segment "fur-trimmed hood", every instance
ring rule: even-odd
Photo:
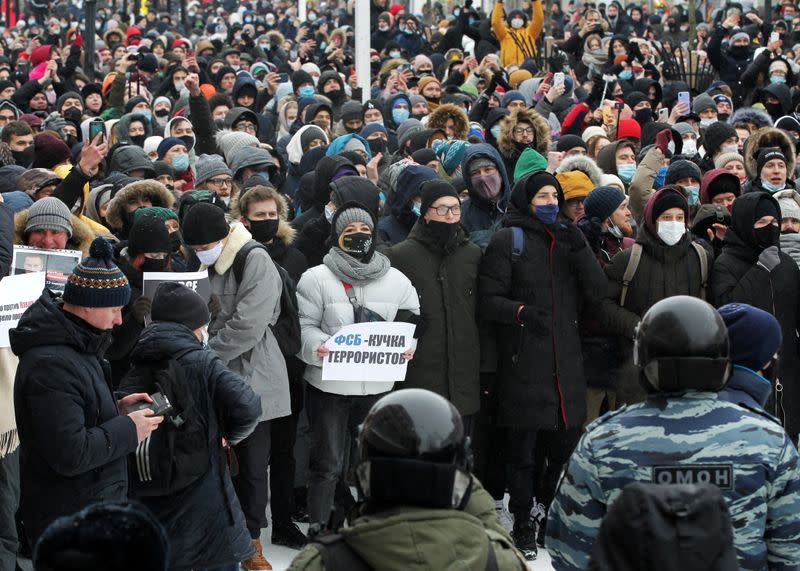
[[[524,122],[532,125],[534,130],[534,136],[533,149],[546,157],[548,152],[551,140],[550,135],[550,126],[547,120],[537,112],[531,109],[519,109],[501,121],[501,132],[498,141],[498,149],[503,157],[511,157],[516,156],[519,152],[514,144],[513,131],[517,124]]]
[[[91,244],[95,237],[95,234],[88,224],[84,222],[77,216],[71,214],[72,236],[68,240],[64,249],[75,250],[80,250],[84,257],[88,257]],[[28,217],[28,209],[16,213],[14,217],[14,244],[19,245],[26,245],[24,232]]]
[[[759,128],[768,127],[772,127],[773,123],[772,119],[766,111],[751,107],[744,107],[734,111],[734,112],[728,120],[731,125],[741,121],[755,124]]]
[[[745,166],[748,178],[752,180],[757,179],[759,175],[756,161],[758,153],[761,149],[768,147],[779,147],[788,160],[787,171],[789,178],[793,177],[796,165],[796,155],[794,145],[792,140],[787,133],[782,130],[771,127],[765,127],[752,134],[745,142],[744,151]]]
[[[564,159],[556,170],[556,174],[573,171],[579,171],[585,174],[591,181],[594,187],[601,186],[602,180],[603,172],[594,160],[587,156],[577,155]]]
[[[433,111],[429,114],[427,125],[429,129],[444,129],[448,119],[452,119],[455,127],[455,139],[467,140],[469,131],[469,124],[468,117],[463,108],[454,104],[446,103],[440,105]]]
[[[142,180],[127,185],[120,190],[112,199],[109,204],[106,214],[106,220],[112,230],[118,231],[124,228],[124,215],[126,206],[129,200],[133,198],[139,198],[150,197],[153,206],[159,206],[168,208],[172,208],[174,203],[174,197],[164,185],[154,180]]]

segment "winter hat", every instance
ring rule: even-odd
[[[195,186],[201,185],[210,179],[218,175],[223,175],[232,176],[232,173],[221,156],[214,154],[201,154],[198,158],[196,166],[196,177]]]
[[[627,138],[632,138],[638,140],[641,138],[641,125],[634,119],[621,119],[619,122],[619,126],[617,130],[617,140],[621,140]]]
[[[582,140],[586,143],[592,138],[598,136],[604,137],[608,138],[609,136],[605,129],[599,126],[591,126],[586,128],[583,132],[581,136]]]
[[[730,38],[730,45],[733,45],[734,42],[740,40],[745,40],[749,42],[752,40],[746,31],[740,30],[732,35]]]
[[[649,99],[647,95],[639,91],[630,91],[624,98],[624,103],[632,109],[637,105],[642,102],[649,102]]]
[[[731,172],[724,169],[715,168],[708,171],[704,174],[701,185],[700,199],[701,203],[711,203],[716,195],[724,193],[733,193],[737,198],[741,193],[741,186],[738,177]]]
[[[425,76],[418,81],[418,94],[422,94],[423,90],[428,84],[435,83],[440,84],[440,81],[436,77],[428,75],[430,76]]]
[[[428,148],[424,148],[412,153],[411,157],[414,162],[421,165],[426,165],[430,162],[439,160],[436,154],[432,149]]]
[[[388,135],[386,128],[382,125],[378,123],[369,123],[363,127],[359,134],[362,138],[366,139],[370,135],[377,132],[381,132]]]
[[[142,207],[135,210],[133,214],[134,222],[139,220],[143,216],[157,216],[164,222],[171,219],[178,220],[177,212],[169,208],[156,206],[151,206],[149,207]],[[159,250],[151,250],[155,252]]]
[[[570,134],[566,134],[559,139],[556,145],[556,150],[559,152],[565,152],[578,147],[588,150],[588,148],[584,140],[577,135]]]
[[[439,179],[433,179],[423,183],[420,187],[421,207],[420,212],[425,213],[435,201],[442,197],[451,196],[458,199],[459,196],[453,185],[446,181]]]
[[[28,171],[24,167],[13,164],[11,165],[7,165],[0,167],[0,193],[9,193],[18,189],[17,184],[19,178]]]
[[[490,159],[486,157],[481,156],[469,162],[469,172],[465,175],[470,176],[474,172],[482,168],[490,167],[497,168],[496,163]]]
[[[306,70],[299,69],[292,74],[291,79],[293,91],[296,92],[302,85],[306,84],[315,85],[312,77]]]
[[[232,154],[229,161],[230,165],[230,170],[233,174],[234,178],[238,177],[242,169],[259,165],[266,165],[273,164],[272,158],[267,150],[257,147],[243,147]]]
[[[687,160],[679,160],[670,164],[666,172],[664,184],[669,185],[673,184],[682,179],[691,177],[698,181],[698,185],[703,177],[701,170],[695,163]]]
[[[509,75],[508,83],[511,87],[515,89],[524,81],[532,78],[533,76],[530,71],[522,69],[517,69]]]
[[[705,131],[703,137],[703,146],[706,152],[706,156],[713,159],[715,155],[719,150],[723,142],[730,138],[739,136],[733,126],[727,123],[718,121],[709,126]]]
[[[564,197],[563,196],[563,191],[557,178],[547,171],[536,171],[525,177],[524,182],[525,196],[525,205],[515,204],[518,208],[521,206],[526,210],[531,201],[538,192],[545,186],[552,185],[557,189],[558,199],[559,206],[563,206]]]
[[[348,225],[355,222],[362,222],[366,224],[370,227],[370,231],[374,233],[375,221],[371,213],[365,208],[357,204],[352,204],[341,211],[337,211],[334,223],[334,234],[337,239]]]
[[[230,229],[225,220],[225,213],[221,208],[206,202],[198,202],[189,209],[185,216],[181,225],[182,235],[185,243],[190,246],[210,244],[221,240],[228,236]]]
[[[672,208],[679,208],[683,210],[686,217],[688,217],[688,203],[686,198],[678,190],[664,189],[663,191],[653,195],[652,221],[654,223],[663,212]]]
[[[580,171],[570,171],[556,174],[556,178],[561,185],[564,195],[564,200],[583,199],[590,193],[594,186],[592,182],[586,174]]]
[[[527,107],[527,102],[524,95],[520,91],[514,90],[510,90],[503,96],[501,106],[506,109],[510,103],[514,101],[522,101]]]
[[[689,123],[683,122],[679,122],[672,126],[673,130],[678,133],[681,137],[686,134],[690,134],[694,136],[695,140],[697,138],[697,134]]]
[[[70,239],[72,237],[73,231],[71,220],[72,216],[70,211],[66,204],[59,199],[54,197],[46,197],[37,201],[30,207],[28,211],[24,233],[26,236],[31,232],[38,230],[44,230],[65,231]]]
[[[47,186],[59,184],[62,179],[54,172],[50,170],[42,168],[35,168],[27,171],[18,178],[17,183],[17,190],[25,192],[33,198],[38,191]]]
[[[693,99],[692,104],[692,112],[697,115],[698,115],[704,111],[711,109],[715,111],[717,108],[715,103],[711,96],[705,93],[702,93]]]
[[[470,147],[470,143],[462,140],[438,140],[434,142],[432,147],[439,159],[443,168],[448,175],[452,175],[461,163],[465,152]]]
[[[625,194],[620,189],[610,186],[601,186],[592,190],[586,197],[584,201],[584,210],[587,218],[595,218],[604,221],[611,216],[614,212],[626,198]]]
[[[216,137],[217,145],[224,155],[226,162],[230,163],[233,154],[240,149],[246,147],[256,147],[260,142],[254,135],[244,132],[231,131],[229,132],[222,132]]]
[[[771,216],[775,218],[779,221],[781,220],[780,211],[777,201],[771,200],[759,200],[756,207],[754,215],[754,220],[757,220],[766,216]]]
[[[151,316],[153,321],[179,323],[193,331],[208,324],[212,320],[207,304],[200,295],[193,290],[177,282],[162,282],[157,288],[152,301]]]
[[[786,190],[776,193],[774,196],[778,202],[780,209],[782,219],[792,218],[795,219],[800,220],[800,194],[794,190]]]
[[[310,125],[300,136],[300,141],[303,152],[306,152],[308,149],[308,145],[314,140],[322,140],[323,142],[327,139],[324,132],[318,127],[314,125]]]
[[[158,70],[158,61],[157,57],[153,54],[144,54],[140,60],[137,64],[138,69],[144,71],[148,73],[155,74]]]
[[[760,150],[756,159],[757,167],[757,172],[760,173],[766,163],[772,160],[777,159],[782,160],[785,166],[789,163],[780,148],[776,147],[768,147]]]
[[[725,168],[727,164],[733,161],[740,161],[744,166],[744,158],[738,153],[722,153],[715,158],[714,161],[715,168]]]
[[[63,295],[64,302],[82,307],[121,307],[126,305],[130,299],[131,290],[127,277],[115,264],[113,260],[113,249],[110,243],[101,237],[96,237],[90,247],[90,255],[79,263],[68,278]]]
[[[54,132],[41,132],[34,137],[34,160],[31,167],[51,169],[57,165],[71,160],[71,152],[69,147]]]
[[[151,136],[146,138],[143,144],[143,149],[145,153],[149,156],[153,152],[157,153],[158,147],[163,140],[163,137],[155,135],[157,136]]]
[[[153,214],[149,214],[142,216],[136,217],[128,237],[128,251],[132,257],[146,253],[167,253],[171,252],[171,245],[168,231],[164,222],[161,218]]]
[[[177,137],[167,137],[159,144],[157,149],[158,159],[162,160],[168,151],[175,146],[180,145],[185,146],[185,142]]]
[[[362,107],[360,103],[356,101],[348,101],[342,105],[341,112],[341,119],[343,124],[351,120],[357,119],[361,119],[362,113]]]
[[[521,154],[516,164],[514,172],[514,181],[515,183],[529,173],[540,170],[545,170],[547,166],[547,161],[542,155],[532,148],[528,147]]]
[[[5,205],[12,210],[14,214],[27,209],[33,204],[33,200],[27,193],[20,191],[2,192],[2,198]]]
[[[741,365],[753,371],[759,371],[768,363],[779,349],[782,342],[782,334],[780,325],[773,315],[765,311],[746,304],[732,303],[721,306],[718,310],[728,330],[731,362],[735,365]]]

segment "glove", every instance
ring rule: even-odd
[[[582,218],[578,223],[578,228],[584,235],[592,251],[596,253],[599,252],[602,233],[602,224],[598,218]]]
[[[219,297],[215,294],[211,294],[208,304],[208,308],[210,312],[212,320],[218,315],[222,308],[221,303]]]
[[[669,143],[673,141],[671,129],[664,129],[657,133],[655,141],[655,146],[666,156],[668,152],[668,147]]]
[[[152,300],[141,295],[134,303],[131,309],[131,314],[136,321],[141,324],[144,324],[145,316],[150,314],[151,310]]]
[[[557,243],[560,242],[567,247],[570,252],[575,252],[579,251],[586,246],[586,240],[583,233],[578,228],[571,224],[561,224],[555,234]]]
[[[768,272],[772,272],[780,263],[779,251],[777,246],[771,246],[764,249],[759,256],[758,260],[758,264]]]

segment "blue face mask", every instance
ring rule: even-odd
[[[315,88],[312,86],[304,86],[299,89],[298,93],[300,97],[313,97],[315,93]]]
[[[636,170],[636,164],[627,164],[619,165],[618,163],[617,167],[618,175],[623,182],[628,183],[630,182],[635,174]]]
[[[181,173],[186,172],[189,167],[189,158],[187,154],[183,154],[173,156],[172,161],[172,167],[176,172]]]
[[[684,186],[684,191],[686,192],[689,205],[696,205],[699,201],[699,191],[700,191],[699,187],[693,186]]]
[[[411,211],[415,216],[419,218],[421,215],[421,203],[416,202],[411,206]]]
[[[202,345],[203,349],[204,349],[208,348],[209,338],[208,332],[205,328],[202,332]]]
[[[370,122],[366,123],[368,124],[375,124],[377,125],[384,126],[384,121],[382,120],[379,120]]]
[[[774,193],[783,190],[785,187],[785,182],[782,186],[773,185],[768,181],[761,179],[761,184],[764,189],[765,190],[771,193]]]
[[[501,125],[494,125],[490,130],[490,131],[492,135],[495,139],[499,139],[499,138],[501,131]]]
[[[664,186],[665,177],[668,167],[662,166],[659,170],[655,178],[654,183],[654,187],[657,188]],[[618,169],[619,171],[619,166]]]
[[[409,118],[410,114],[409,109],[396,108],[392,110],[392,119],[396,125],[400,125]]]
[[[539,205],[535,207],[535,217],[543,223],[547,225],[553,224],[556,220],[559,210],[558,204],[549,204],[545,205]]]
[[[152,118],[152,114],[150,110],[146,110],[144,111],[137,111],[136,114],[138,114],[142,116],[146,119],[147,122],[150,122]]]
[[[622,80],[629,80],[633,77],[632,71],[628,70],[623,70],[623,71],[619,73],[618,77]]]
[[[770,77],[770,83],[775,84],[785,84],[786,82],[786,78],[782,76],[778,75],[773,75],[771,76]]]

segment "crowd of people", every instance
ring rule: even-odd
[[[735,550],[742,569],[795,569],[800,563],[800,521],[784,511],[800,502],[796,446],[800,432],[800,192],[796,185],[800,142],[800,9],[789,0],[775,3],[768,14],[746,2],[710,3],[692,15],[683,3],[664,6],[585,2],[497,1],[487,14],[471,2],[431,4],[421,15],[386,0],[371,0],[370,84],[359,85],[354,66],[354,2],[308,3],[304,21],[289,0],[189,2],[178,15],[153,2],[139,17],[112,3],[98,4],[94,58],[87,55],[81,2],[29,0],[16,21],[2,21],[0,46],[0,274],[11,275],[14,247],[80,251],[82,256],[61,295],[46,290],[10,333],[10,347],[0,348],[0,570],[15,570],[17,553],[33,551],[36,568],[60,569],[75,556],[56,537],[70,527],[61,520],[99,501],[137,500],[154,519],[163,527],[169,569],[271,569],[264,529],[273,544],[301,549],[310,541],[297,523],[322,531],[352,523],[361,506],[350,488],[365,481],[357,432],[367,416],[398,389],[423,388],[449,400],[474,451],[475,497],[495,509],[477,514],[500,546],[498,561],[532,561],[546,540],[556,569],[584,569],[607,504],[606,490],[620,486],[614,461],[636,463],[641,424],[660,411],[651,396],[672,388],[715,391],[713,397],[745,407],[773,432],[762,444],[777,459],[744,486],[720,486],[731,512]],[[729,356],[736,370],[722,393],[717,368],[703,382],[671,385],[664,379],[689,369],[647,367],[636,340],[648,309],[676,295],[709,302],[745,340]],[[384,321],[414,324],[417,348],[406,351],[407,373],[402,383],[322,380],[328,340],[347,324]],[[144,273],[209,271],[210,300],[174,283],[145,296]],[[710,429],[701,401],[668,408],[677,440]],[[180,401],[196,414],[164,415],[153,396],[178,378]],[[180,461],[159,463],[149,451],[160,442]],[[635,422],[613,411],[648,401]],[[763,504],[747,501],[774,484],[782,490]],[[303,555],[295,568],[319,568],[319,560]],[[605,463],[619,449],[629,456]]]

